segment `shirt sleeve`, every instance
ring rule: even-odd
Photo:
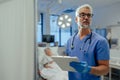
[[[100,41],[99,39],[96,49],[96,56],[97,60],[109,60],[110,58],[110,54],[109,47],[108,43],[106,39],[101,39]]]

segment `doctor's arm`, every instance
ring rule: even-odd
[[[70,66],[71,66],[77,71],[81,73],[90,73],[94,75],[101,76],[102,75],[106,75],[108,73],[109,69],[109,61],[105,60],[102,60],[98,61],[98,66],[90,66],[86,63],[88,62],[80,61],[82,62],[76,62],[74,61],[70,62]]]
[[[96,47],[96,51],[97,55],[96,53],[97,57],[97,62],[98,66],[93,67],[95,66],[93,66],[90,72],[91,74],[100,75],[106,75],[109,71],[109,61],[110,57],[109,52],[109,46],[107,41],[103,39],[99,41]]]
[[[99,60],[98,62],[98,66],[93,67],[95,66],[91,67],[91,69],[90,73],[96,75],[101,76],[102,75],[106,75],[109,71],[109,60]]]

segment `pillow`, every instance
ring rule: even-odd
[[[51,50],[53,54],[54,55],[58,55],[58,47],[49,47]]]
[[[38,57],[40,63],[41,61],[45,55],[44,49],[47,47],[39,47],[37,48],[38,52]]]

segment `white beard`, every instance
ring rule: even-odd
[[[78,24],[78,27],[83,28],[89,28],[89,25],[81,25],[79,21],[77,24]]]

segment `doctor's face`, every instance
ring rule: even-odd
[[[83,9],[82,7],[79,11],[79,15],[76,17],[76,21],[79,27],[85,28],[89,28],[89,26],[90,26],[93,14],[92,14],[90,9],[85,7]]]

